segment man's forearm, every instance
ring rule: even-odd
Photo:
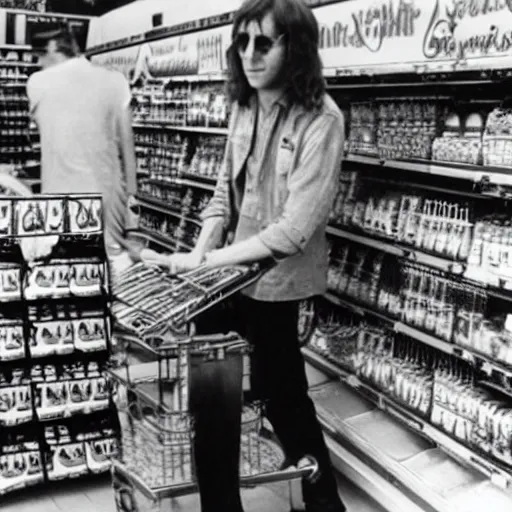
[[[208,266],[215,267],[257,262],[269,258],[273,256],[272,251],[263,243],[259,237],[254,236],[248,239],[220,249],[212,251],[206,254],[205,263]]]
[[[202,256],[207,252],[218,247],[222,241],[224,234],[224,217],[210,217],[205,219],[204,219],[201,231],[195,246],[194,251],[198,253]]]

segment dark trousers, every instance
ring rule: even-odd
[[[304,362],[297,339],[298,302],[262,302],[238,295],[232,311],[226,313],[228,330],[236,330],[249,341],[253,349],[251,356],[251,397],[263,400],[267,417],[272,424],[290,462],[295,463],[306,454],[317,458],[320,469],[320,478],[314,485],[304,481],[303,493],[307,508],[313,512],[342,512],[344,507],[337,493],[337,487],[328,452],[312,401],[309,397]],[[235,413],[235,408],[242,405],[240,401],[226,412],[225,405],[217,404],[217,400],[225,400],[226,384],[219,376],[217,385],[210,386],[207,397],[202,397],[201,402],[210,401],[209,409],[219,407],[227,414],[224,419],[217,417],[212,439],[212,431],[205,425],[204,439],[198,438],[201,428],[196,419],[196,455],[198,478],[201,495],[202,512],[242,512],[239,490],[238,465],[240,433],[240,409]],[[241,376],[241,372],[229,377],[234,392],[234,381]],[[236,396],[241,398],[241,389]],[[221,322],[219,313],[216,318]]]

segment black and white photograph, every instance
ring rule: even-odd
[[[512,512],[512,0],[0,0],[0,512]]]

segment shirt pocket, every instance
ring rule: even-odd
[[[290,138],[283,137],[277,152],[276,159],[276,173],[275,196],[275,202],[278,209],[281,212],[288,197],[289,193],[288,187],[289,183],[289,178],[291,174],[295,158],[295,147]]]
[[[246,217],[253,219],[259,220],[260,214],[259,201],[258,195],[253,192],[248,192],[246,190],[243,198],[240,210],[240,215]]]

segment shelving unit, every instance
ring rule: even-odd
[[[39,183],[40,163],[40,150],[37,131],[31,130],[28,110],[28,99],[25,92],[27,79],[30,74],[40,68],[32,62],[31,47],[23,45],[0,45],[0,164],[6,164],[11,167],[10,172],[24,181],[30,189],[37,190]]]
[[[116,452],[117,438],[111,405],[111,386],[103,374],[111,349],[109,303],[110,292],[101,218],[101,200],[100,196],[83,195],[79,196],[37,196],[29,198],[2,197],[5,218],[16,219],[2,236],[3,260],[0,270],[2,277],[1,303],[0,380],[1,397],[0,428],[0,466],[11,469],[0,474],[0,495],[31,485],[110,471],[110,457]],[[40,248],[47,240],[54,243],[46,262],[40,260],[28,265],[30,255],[36,246]],[[87,212],[85,219],[79,213]],[[84,249],[88,256],[82,257]]]
[[[471,512],[480,508],[495,512],[507,510],[511,497],[506,488],[510,481],[510,473],[476,454],[401,406],[308,348],[303,348],[307,362],[330,377],[331,381],[313,388],[311,394],[323,425],[330,439],[334,453],[338,443],[370,468],[389,480],[417,506],[426,511]]]
[[[512,186],[512,169],[477,166],[461,164],[444,164],[437,162],[423,162],[392,160],[379,160],[378,158],[361,155],[351,154],[346,155],[346,162],[357,163],[391,169],[403,170],[418,173],[467,180],[478,184],[487,178],[492,184]]]
[[[227,135],[227,128],[214,127],[200,126],[190,126],[182,125],[184,126],[172,125],[172,126],[165,123],[165,121],[160,122],[150,121],[145,123],[140,122],[132,124],[134,129],[144,129],[165,130],[185,132],[201,134],[220,135]]]
[[[349,310],[358,315],[372,317],[381,321],[386,324],[389,328],[397,333],[403,334],[422,343],[454,357],[469,363],[491,377],[493,372],[497,372],[508,378],[512,378],[512,369],[504,365],[494,362],[490,358],[441,339],[410,326],[378,311],[370,307],[356,302],[351,297],[342,297],[332,292],[328,292],[323,297],[333,304]]]

